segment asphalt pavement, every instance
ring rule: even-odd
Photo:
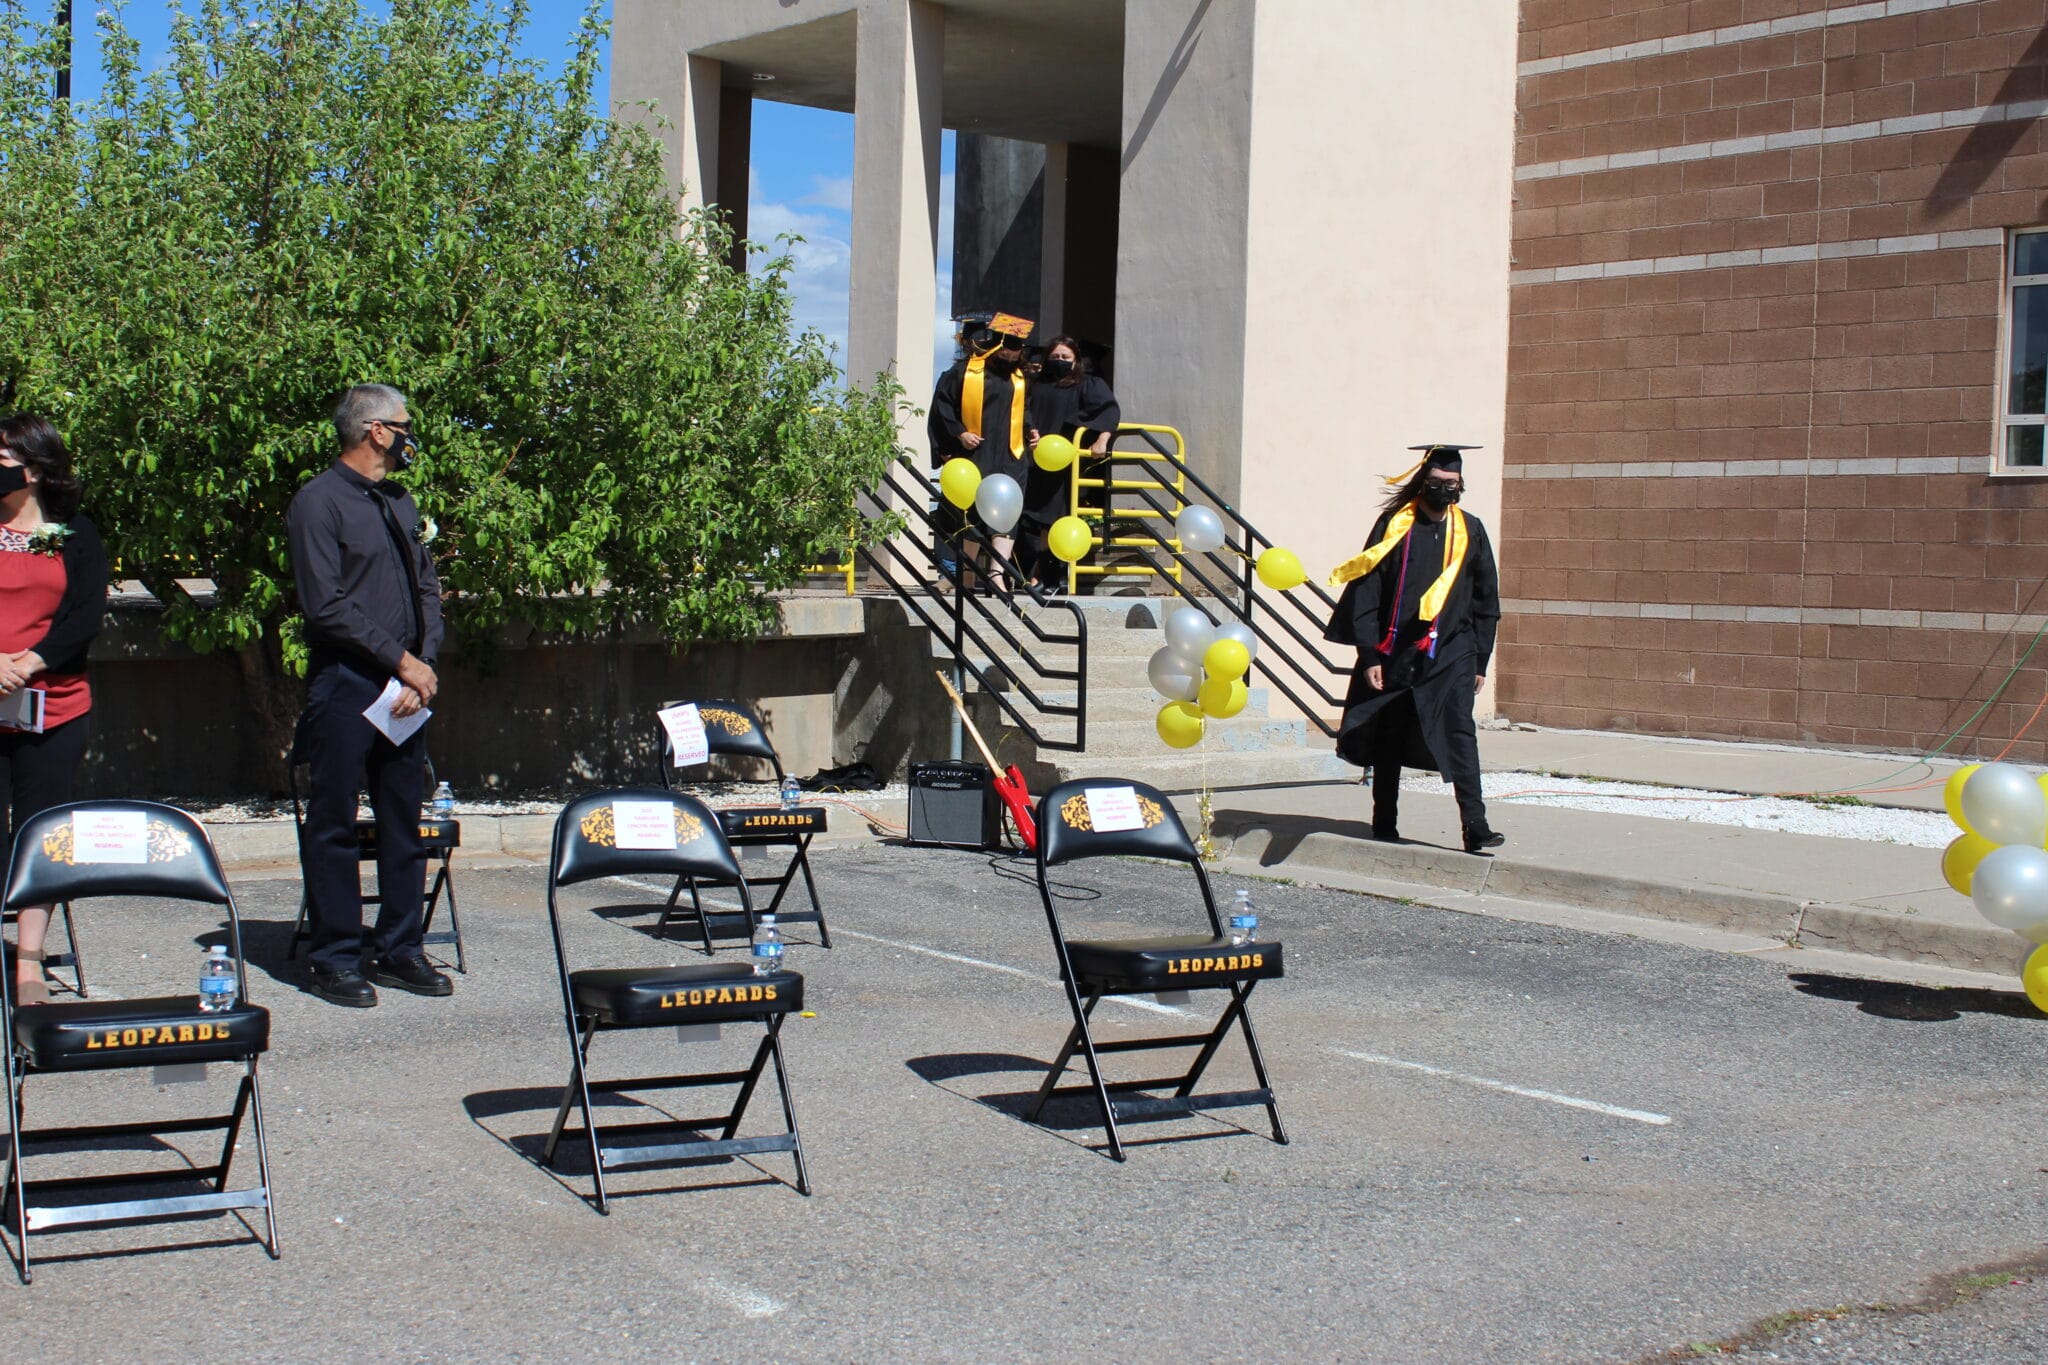
[[[569,1066],[537,865],[463,865],[458,872],[471,970],[447,1001],[387,992],[376,1011],[340,1010],[297,991],[282,953],[299,891],[295,878],[240,880],[258,1002],[274,1010],[273,1050],[263,1063],[284,1258],[274,1264],[229,1220],[78,1231],[39,1239],[35,1285],[1,1284],[10,1360],[525,1360],[1059,1360],[1636,1361],[1740,1338],[1778,1313],[1917,1300],[1958,1272],[2048,1260],[2047,1022],[2013,994],[1889,984],[1644,939],[1444,911],[1310,886],[1250,881],[1268,934],[1286,943],[1288,974],[1252,1000],[1291,1144],[1269,1142],[1258,1109],[1136,1125],[1128,1163],[1107,1160],[1088,1114],[1071,1103],[1032,1126],[1017,1114],[1069,1023],[1029,864],[990,856],[872,844],[816,855],[836,948],[799,927],[790,965],[806,974],[812,1011],[784,1031],[815,1194],[796,1194],[783,1156],[617,1175],[610,1218],[588,1205],[587,1161],[573,1148],[558,1176],[533,1162]],[[80,908],[96,980],[124,995],[190,988],[207,922],[113,902]],[[1188,873],[1115,862],[1058,872],[1070,932],[1096,938],[1186,926]],[[689,961],[687,945],[653,941],[650,884],[593,883],[564,893],[577,966]],[[33,1122],[196,1100],[136,1074],[37,1079],[27,1090]],[[723,1044],[682,1043],[667,1029],[600,1038],[594,1064],[737,1065],[751,1042],[732,1025]],[[2031,1339],[1945,1310],[1914,1322],[1974,1343],[1982,1365],[2039,1360]],[[1101,1006],[1103,1035],[1120,1038],[1189,1023],[1150,1002]],[[1757,1356],[1802,1361],[1921,1359],[1886,1347],[1875,1354]],[[1218,1084],[1249,1084],[1240,1053],[1224,1050]]]

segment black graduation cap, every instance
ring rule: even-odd
[[[1408,447],[1410,451],[1421,452],[1422,458],[1398,475],[1388,477],[1385,481],[1391,485],[1403,484],[1425,466],[1462,474],[1462,451],[1484,449],[1480,446],[1449,443],[1431,443]]]

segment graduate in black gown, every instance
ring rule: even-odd
[[[1121,419],[1119,405],[1109,385],[1095,374],[1080,354],[1074,337],[1062,335],[1052,340],[1030,390],[1030,427],[1039,437],[1056,434],[1068,438],[1084,453],[1103,454]],[[1071,468],[1051,473],[1031,464],[1019,532],[1020,563],[1048,591],[1062,591],[1066,585],[1066,567],[1047,548],[1046,535],[1053,522],[1070,511]]]
[[[1386,501],[1362,552],[1332,573],[1332,586],[1345,585],[1325,638],[1360,650],[1336,747],[1344,759],[1372,771],[1374,837],[1395,841],[1401,768],[1436,770],[1453,786],[1460,811],[1464,847],[1469,853],[1497,847],[1506,841],[1487,824],[1474,722],[1475,696],[1490,664],[1500,612],[1496,565],[1484,525],[1457,505],[1463,487],[1461,451],[1476,447],[1422,446],[1423,458]]]
[[[997,312],[967,335],[966,354],[939,378],[929,410],[928,425],[932,463],[936,467],[959,455],[972,460],[985,478],[996,473],[1008,474],[1024,489],[1028,480],[1029,384],[1023,369],[1024,347],[1033,324],[1029,320]],[[941,500],[941,531],[958,539],[964,531],[969,514],[960,513]],[[1013,541],[1010,534],[996,535],[984,527],[981,532],[999,555],[1009,555]]]

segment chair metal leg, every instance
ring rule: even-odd
[[[275,1192],[267,1151],[267,1138],[257,1070],[257,1059],[253,1057],[249,1060],[246,1080],[250,1093],[251,1104],[250,1109],[252,1128],[256,1142],[259,1175],[265,1194],[265,1213],[268,1239],[265,1247],[271,1259],[276,1260],[281,1257],[275,1214]]]
[[[674,914],[676,904],[687,882],[687,878],[679,876],[666,901],[663,910],[655,928],[655,937],[666,940],[667,935],[667,927]]]
[[[598,1132],[587,1079],[587,1057],[590,1043],[597,1029],[597,1020],[593,1018],[581,1039],[575,1041],[575,1057],[570,1082],[565,1091],[555,1126],[543,1150],[542,1164],[552,1167],[558,1142],[563,1135],[572,1099],[580,1105],[591,1159],[596,1209],[601,1215],[608,1216],[609,1211]]]
[[[784,1060],[779,1041],[781,1017],[773,1017],[767,1023],[768,1037],[787,1130],[793,1142],[792,1154],[795,1166],[799,1193],[807,1197],[811,1192],[803,1150]]]
[[[456,953],[456,968],[459,973],[466,975],[466,954],[459,919],[456,895],[451,868],[444,863],[442,875],[447,901],[450,930],[453,934]]]
[[[1232,1001],[1223,1012],[1175,1092],[1180,1098],[1190,1095],[1227,1034],[1229,1027],[1243,1013],[1254,981],[1243,987],[1242,993],[1237,985],[1230,986]]]
[[[720,1141],[729,1141],[736,1137],[738,1128],[754,1092],[763,1069],[773,1050],[773,1033],[764,1036],[745,1075],[724,1128],[721,1133]]]
[[[830,949],[832,945],[829,932],[808,857],[808,851],[811,836],[806,834],[798,846],[794,861],[801,871],[813,912],[816,913],[822,948]]]
[[[576,1034],[571,1034],[575,1055],[570,1082],[565,1083],[562,1099],[548,1138],[542,1149],[541,1164],[552,1167],[558,1145],[564,1133],[569,1114],[573,1106],[576,1092],[572,1085],[580,1074],[583,1059],[587,1056],[588,1047],[596,1029],[596,1022],[593,1018],[587,1031],[578,1038]]]
[[[296,960],[302,946],[309,938],[308,920],[310,905],[309,893],[302,890],[302,894],[294,927],[288,946],[287,960]]]
[[[1081,1028],[1077,1025],[1071,1030],[1033,1100],[1023,1116],[1027,1122],[1036,1122],[1043,1107],[1049,1100],[1080,1042]]]
[[[1272,1087],[1247,1009],[1239,1008],[1238,1021],[1246,1042],[1250,1059],[1259,1087],[1272,1095]],[[1287,1145],[1289,1141],[1277,1110],[1277,1099],[1269,1099],[1265,1105],[1273,1131],[1273,1141],[1280,1145]],[[1240,1006],[1248,999],[1253,983],[1248,983],[1240,1000]]]
[[[686,877],[693,907],[698,919],[704,950],[707,957],[715,956],[715,949],[706,912],[703,904],[699,887],[694,877]]]
[[[25,1079],[16,1077],[12,1044],[10,1039],[0,1040],[0,1052],[6,1055],[6,1083],[9,1124],[9,1171],[8,1190],[15,1209],[18,1256],[17,1269],[22,1283],[26,1286],[32,1282],[25,1183],[21,1137],[24,1105],[23,1086]],[[11,1010],[0,1010],[1,1014],[11,1017]]]

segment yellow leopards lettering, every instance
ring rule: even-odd
[[[740,825],[742,829],[768,828],[809,827],[813,822],[813,818],[807,814],[797,813],[764,813],[746,816]]]
[[[663,994],[658,1005],[663,1009],[719,1004],[753,1003],[777,1000],[778,988],[772,984],[764,985],[757,984],[696,989]]]
[[[1167,974],[1203,974],[1221,971],[1232,972],[1259,968],[1263,966],[1263,952],[1254,954],[1178,959],[1170,960],[1167,965]]]
[[[125,1047],[183,1044],[197,1042],[226,1041],[231,1038],[230,1026],[225,1023],[190,1024],[155,1026],[87,1033],[86,1050],[97,1050]]]

